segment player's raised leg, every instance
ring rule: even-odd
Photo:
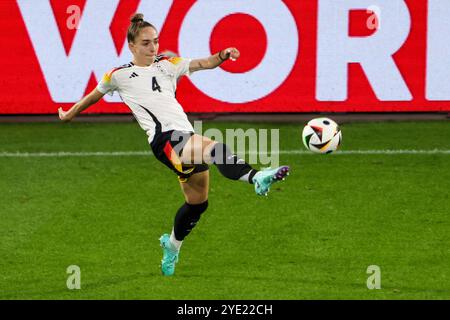
[[[259,171],[255,169],[231,151],[229,147],[225,144],[214,141],[206,137],[198,135],[193,135],[183,149],[182,158],[182,162],[187,163],[201,163],[214,164],[222,175],[230,179],[243,181],[251,184],[255,184],[255,190],[258,195],[267,195],[272,184],[285,178],[289,173],[289,167],[284,166],[273,169],[269,168]]]

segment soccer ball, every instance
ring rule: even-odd
[[[337,150],[340,145],[342,141],[342,134],[340,129],[337,123],[332,120],[328,118],[317,118],[308,122],[306,126],[304,127],[302,135],[304,145],[311,151],[317,153],[326,154],[331,153]]]

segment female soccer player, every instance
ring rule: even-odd
[[[255,190],[258,195],[266,195],[270,187],[274,182],[282,180],[288,175],[289,167],[285,166],[273,169],[269,168],[258,171],[232,153],[226,145],[196,134],[181,106],[175,98],[177,82],[180,77],[196,71],[216,68],[228,59],[235,60],[241,55],[236,48],[227,48],[207,58],[193,60],[176,57],[169,58],[158,54],[159,38],[156,28],[151,24],[143,19],[143,14],[134,14],[127,35],[128,43],[134,59],[131,63],[113,69],[105,75],[96,88],[68,111],[59,110],[60,120],[68,121],[98,101],[106,94],[112,95],[116,90],[123,101],[131,110],[142,129],[146,131],[151,148],[157,159],[177,174],[186,201],[176,214],[171,235],[163,234],[159,240],[163,250],[163,258],[160,266],[164,275],[174,275],[175,267],[182,242],[199,220],[201,215],[208,207],[209,165],[214,164],[222,175],[230,179],[244,181],[255,186]]]

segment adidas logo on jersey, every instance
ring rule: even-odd
[[[134,72],[133,72],[129,78],[134,78],[140,76]]]

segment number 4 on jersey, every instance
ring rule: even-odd
[[[161,88],[158,83],[155,76],[154,78],[153,76],[152,81],[152,87],[153,91],[157,91],[161,92]]]

